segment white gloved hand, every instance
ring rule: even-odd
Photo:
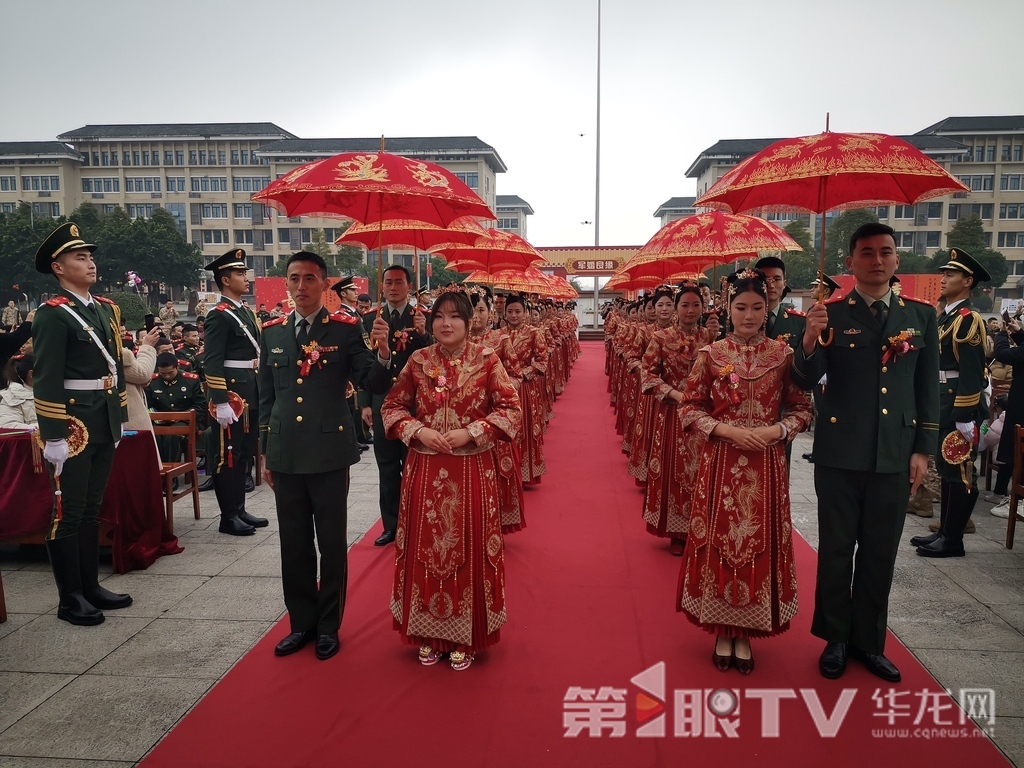
[[[69,451],[68,444],[66,439],[58,440],[46,440],[43,452],[44,459],[54,465],[54,472],[56,476],[60,476],[64,464],[68,458]]]
[[[226,403],[217,404],[216,413],[216,420],[221,428],[226,428],[237,421],[238,419],[230,405]]]
[[[974,444],[975,426],[974,422],[956,422],[956,429],[966,438],[968,442]]]

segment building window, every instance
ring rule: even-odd
[[[186,219],[186,205],[183,203],[168,203],[165,207],[168,212],[173,216],[183,238],[187,238]]]
[[[142,151],[142,165],[146,166],[150,165],[150,151]]]
[[[914,245],[914,232],[909,231],[907,232],[897,232],[894,239],[897,241],[897,246],[906,249],[912,249]]]
[[[1020,205],[1015,203],[1016,204],[1001,204],[1000,206],[999,219],[1017,219],[1018,217],[1019,209],[1024,208],[1024,205]]]
[[[166,179],[166,188],[168,192],[186,192],[185,177],[174,177],[168,176]]]
[[[234,244],[241,245],[247,244],[249,245],[253,244],[253,230],[236,230],[234,232]]]
[[[234,203],[234,218],[239,219],[252,219],[252,203]]]
[[[264,245],[269,245],[273,243],[273,230],[269,229],[265,229],[267,230],[263,230]]]
[[[1021,190],[1021,174],[1002,174],[1000,177],[1000,190]]]
[[[0,203],[0,213],[14,213],[16,210],[16,203]]]
[[[175,165],[181,166],[185,164],[185,155],[184,151],[177,150],[179,151],[175,151]]]
[[[997,239],[997,247],[1002,248],[1024,248],[1024,232],[999,232]]]
[[[1013,148],[1013,161],[1018,162],[1022,161],[1022,150],[1024,150],[1024,145],[1015,145]]]
[[[189,163],[192,165],[198,164],[198,154],[196,150],[189,150]]]
[[[1009,161],[1011,157],[1011,149],[1010,145],[1002,145],[1001,150],[1001,161]]]
[[[0,176],[0,191],[17,191],[16,176]]]
[[[249,164],[249,151],[243,150],[241,153],[241,164],[245,165]]]
[[[239,164],[239,150],[231,150],[231,163],[235,165]]]
[[[100,193],[119,192],[120,179],[116,177],[107,177],[103,178],[82,178],[82,191],[85,193]]]
[[[22,191],[60,191],[60,181],[59,176],[22,176]]]
[[[915,206],[911,205],[896,205],[894,208],[894,219],[915,219]]]
[[[497,223],[498,229],[505,230],[518,230],[519,222],[518,218],[498,218]]]
[[[126,177],[126,193],[138,193],[161,192],[161,181],[160,177]]]
[[[478,188],[479,184],[477,172],[471,172],[467,173],[457,173],[454,175],[471,188],[474,189]]]
[[[975,162],[982,162],[984,157],[984,147],[975,147],[974,158]]]
[[[940,244],[941,232],[937,231],[926,232],[926,248],[939,248]]]
[[[941,219],[942,215],[942,202],[930,202],[928,205],[927,217],[930,219]]]
[[[199,165],[207,165],[207,151],[199,151]]]
[[[127,204],[126,208],[128,216],[133,219],[138,218],[148,219],[152,217],[153,211],[155,207],[160,207],[152,204]]]
[[[173,151],[165,150],[164,155],[164,165],[174,165],[174,158]]]
[[[994,174],[988,174],[982,176],[982,187],[983,191],[994,191]]]
[[[216,230],[202,230],[202,240],[204,245],[213,244],[229,244],[229,231],[218,229]]]
[[[884,220],[888,219],[889,215],[889,206],[883,206],[877,208],[876,214],[880,220]]]
[[[265,188],[270,182],[270,177],[265,177],[234,176],[233,181],[233,191],[238,192],[258,192]]]
[[[987,146],[986,149],[986,162],[994,162],[995,160],[996,146]]]
[[[211,218],[228,218],[228,204],[224,203],[225,204],[202,204],[202,216],[204,219]]]
[[[103,213],[108,214],[121,207],[117,204],[104,204],[100,206]]]
[[[290,228],[278,228],[277,232],[278,242],[283,244],[290,242]]]
[[[970,215],[977,215],[984,220],[991,220],[993,217],[994,204],[971,204],[969,211]]]
[[[221,166],[226,164],[226,151],[218,151],[218,162]]]
[[[227,177],[191,177],[191,191],[196,192],[222,192],[227,191]]]

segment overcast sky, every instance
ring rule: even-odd
[[[270,121],[301,137],[476,135],[496,148],[510,170],[497,179],[498,194],[518,194],[534,206],[528,236],[536,246],[593,244],[594,192],[597,0],[343,0],[122,2],[111,0],[0,0],[3,35],[0,140],[43,140],[90,123]],[[684,174],[699,152],[722,138],[781,137],[819,133],[829,111],[833,130],[913,133],[950,115],[1024,114],[1024,71],[1020,56],[1024,11],[1022,0],[859,0],[853,3],[830,0],[707,0],[603,0],[602,59],[601,244],[643,244],[656,230],[655,208],[672,196],[693,194],[695,182]]]

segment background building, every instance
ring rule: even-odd
[[[967,185],[971,191],[934,199],[914,206],[892,205],[874,209],[880,220],[896,229],[898,248],[926,255],[947,247],[946,236],[958,219],[977,214],[983,221],[987,246],[1003,253],[1010,265],[1010,276],[995,297],[1018,297],[1024,295],[1018,281],[1024,282],[1024,156],[1024,116],[991,116],[987,117],[949,117],[912,135],[900,137],[926,154]],[[695,179],[698,197],[704,193],[723,175],[740,161],[773,143],[776,139],[723,139],[699,154],[687,171],[687,177]],[[818,216],[795,213],[767,214],[765,218],[783,223],[802,218],[815,234],[815,243],[819,245],[820,223]],[[655,214],[667,222],[660,208]],[[827,214],[827,226],[835,214]]]
[[[527,239],[527,215],[533,215],[534,211],[528,202],[516,195],[496,195],[497,228],[504,231],[508,231]]]

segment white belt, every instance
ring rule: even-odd
[[[259,361],[258,358],[251,360],[225,360],[222,365],[227,368],[258,370]]]
[[[109,389],[116,386],[118,382],[116,374],[114,374],[98,379],[67,379],[63,381],[64,388],[68,390],[92,391]]]
[[[939,383],[946,383],[948,379],[954,379],[959,378],[960,372],[956,370],[949,371],[945,371],[939,370]]]

